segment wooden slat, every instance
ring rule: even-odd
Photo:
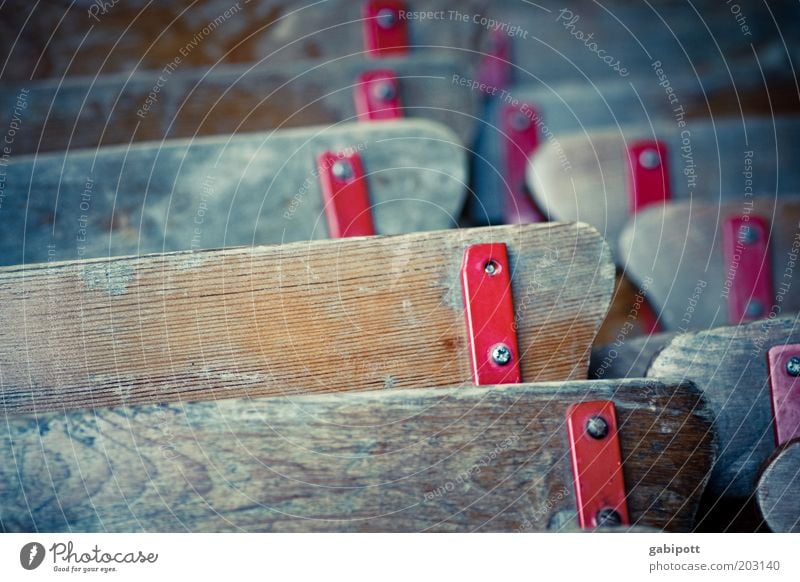
[[[647,283],[647,294],[665,329],[681,331],[705,329],[738,322],[729,320],[728,299],[724,292],[731,284],[731,271],[723,256],[723,224],[729,218],[745,214],[763,216],[771,230],[769,244],[774,297],[770,305],[765,305],[764,318],[771,312],[790,313],[800,311],[800,295],[792,287],[800,241],[800,197],[774,199],[755,199],[742,197],[740,201],[721,204],[692,201],[647,208],[628,222],[621,235],[618,249],[628,277],[641,284]]]
[[[192,4],[140,1],[117,2],[94,17],[89,16],[90,3],[49,3],[30,4],[22,0],[11,0],[2,6],[0,53],[8,57],[4,78],[21,80],[119,72],[130,73],[136,70],[159,70],[178,59],[178,66],[182,68],[265,61],[273,64],[318,58],[332,59],[364,51],[362,2],[350,0],[299,1],[295,0],[263,0],[256,2],[229,0],[195,0]],[[455,19],[441,20],[423,19],[409,22],[411,49],[465,54],[463,49],[477,49],[486,31],[485,27]],[[481,12],[485,1],[432,0],[416,10],[456,10],[470,15]]]
[[[388,68],[394,71],[400,81],[400,96],[406,115],[439,121],[453,129],[463,143],[471,143],[479,93],[466,90],[453,90],[453,76],[470,78],[470,67],[464,58],[441,56],[375,60],[357,54],[340,59],[251,66],[218,66],[211,69],[179,69],[167,76],[160,70],[135,73],[34,81],[0,88],[0,127],[10,125],[18,96],[23,95],[26,105],[11,150],[16,155],[172,138],[230,134],[336,123],[355,119],[354,88],[360,72],[377,68]],[[154,89],[158,91],[154,100],[147,98]]]
[[[778,318],[740,326],[727,327],[677,336],[658,354],[648,372],[648,377],[677,377],[693,381],[701,390],[716,416],[713,427],[719,442],[719,453],[709,485],[712,498],[728,497],[747,501],[755,491],[758,469],[775,448],[766,353],[771,346],[800,342],[800,329],[796,318]],[[726,517],[733,520],[736,516],[735,510]]]
[[[794,533],[800,533],[800,440],[795,440],[785,445],[773,454],[759,479],[757,487],[757,498],[760,510],[768,526],[773,532]]]
[[[501,241],[509,246],[522,377],[526,382],[586,378],[590,345],[607,309],[615,276],[606,245],[593,229],[584,225],[557,224],[473,229],[235,249],[0,268],[0,367],[4,409],[15,412],[192,399],[447,385],[471,381],[459,272],[466,245]]]
[[[428,389],[180,404],[59,413],[6,419],[0,442],[6,462],[0,465],[0,523],[6,531],[529,531],[573,529],[576,515],[565,419],[566,406],[581,399],[613,399],[618,419],[628,506],[634,525],[680,531],[690,530],[713,456],[708,410],[691,386],[638,381]]]
[[[374,123],[357,123],[270,132],[146,143],[16,158],[7,167],[0,227],[0,264],[13,264],[287,242],[328,237],[316,158],[322,151],[354,148],[360,154],[366,173],[376,231],[380,234],[394,234],[454,227],[466,194],[466,155],[462,144],[452,132],[437,123],[419,119]]]
[[[561,139],[557,147],[552,143],[547,143],[535,153],[529,166],[528,183],[541,209],[556,220],[579,220],[595,225],[616,250],[616,242],[629,217],[630,198],[627,183],[626,144],[635,139],[658,137],[668,145],[672,200],[688,199],[711,202],[744,200],[745,179],[742,173],[750,169],[752,182],[748,184],[753,195],[773,198],[778,194],[800,192],[800,172],[792,161],[800,155],[800,120],[796,118],[748,118],[709,122],[690,120],[682,130],[674,123],[637,127],[628,127],[578,134]],[[680,134],[689,130],[689,150],[681,151],[684,144]],[[569,162],[568,167],[562,164],[563,158]]]
[[[673,333],[656,333],[651,335],[637,336],[620,334],[616,340],[610,343],[593,348],[590,361],[589,377],[597,379],[611,379],[644,377],[656,356],[677,335]]]

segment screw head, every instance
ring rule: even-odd
[[[491,356],[493,361],[497,364],[503,366],[508,364],[511,360],[512,356],[511,351],[507,346],[503,344],[499,344],[492,349]]]
[[[509,123],[511,128],[517,132],[521,132],[529,128],[530,124],[530,120],[523,112],[516,110],[509,115]]]
[[[763,306],[760,301],[754,299],[749,301],[745,309],[745,314],[747,317],[754,318],[758,317],[762,315],[764,310]]]
[[[654,169],[659,167],[661,163],[661,159],[658,151],[652,148],[647,148],[640,152],[638,160],[641,166],[646,169]]]
[[[745,245],[751,245],[755,243],[759,238],[757,230],[753,227],[749,225],[745,224],[739,227],[738,234],[738,238],[741,243]]]
[[[790,376],[795,377],[800,376],[800,356],[792,356],[787,360],[786,367],[787,372]]]
[[[346,180],[352,177],[353,173],[353,168],[349,161],[343,159],[335,161],[331,169],[332,173],[334,177],[340,180]]]
[[[373,96],[379,100],[386,101],[393,99],[396,95],[396,90],[394,84],[388,80],[384,80],[374,83],[372,90]]]
[[[389,8],[383,8],[379,10],[376,16],[376,20],[379,26],[384,29],[388,29],[393,27],[397,21],[397,15],[393,9]]]
[[[500,271],[500,267],[496,261],[490,259],[485,265],[484,270],[487,275],[492,276],[496,275]]]
[[[611,508],[602,508],[596,515],[596,522],[598,527],[617,526],[622,525],[622,519],[620,514],[615,510]]]
[[[589,418],[586,424],[586,431],[589,436],[595,439],[604,439],[608,434],[609,430],[609,426],[607,422],[603,417],[598,416],[594,416]]]

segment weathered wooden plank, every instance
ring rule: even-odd
[[[686,331],[739,323],[731,320],[728,310],[729,295],[738,263],[727,264],[723,254],[723,225],[727,219],[741,215],[759,216],[765,219],[770,228],[769,243],[773,293],[771,304],[762,305],[761,318],[774,313],[792,313],[800,311],[800,294],[791,289],[800,248],[800,197],[770,198],[755,198],[740,194],[739,201],[720,204],[691,201],[647,208],[631,219],[622,232],[618,246],[620,260],[624,265],[628,277],[641,284],[647,281],[647,297],[660,317],[664,329]]]
[[[229,0],[197,0],[188,5],[140,0],[100,4],[93,9],[91,3],[60,4],[48,3],[30,4],[21,0],[13,0],[3,4],[0,21],[4,34],[0,35],[0,51],[6,64],[4,79],[57,78],[67,76],[160,69],[172,63],[182,68],[265,61],[273,63],[319,58],[332,59],[364,51],[362,2],[347,0],[302,1],[290,0],[267,0],[256,2]],[[458,53],[477,48],[486,32],[486,27],[456,19],[423,19],[409,20],[411,51],[419,50]],[[456,10],[470,15],[481,12],[484,1],[433,0],[425,3],[424,10],[448,11]]]
[[[747,118],[708,122],[689,119],[683,129],[673,123],[639,127],[624,127],[580,134],[561,139],[558,148],[547,142],[533,155],[528,170],[528,184],[541,209],[556,220],[583,220],[599,229],[616,250],[616,242],[629,217],[630,197],[627,182],[626,144],[637,139],[658,137],[669,147],[669,170],[672,198],[712,202],[741,200],[746,187],[753,196],[774,197],[778,194],[800,192],[800,172],[791,160],[800,156],[800,120],[793,118]]]
[[[773,532],[800,533],[800,439],[788,443],[777,450],[769,460],[759,479],[756,492],[759,507],[766,523]]]
[[[424,120],[404,120],[378,123],[355,123],[271,132],[146,143],[18,158],[6,167],[5,197],[0,212],[0,264],[13,264],[298,241],[328,237],[316,159],[325,150],[355,149],[361,156],[368,183],[375,227],[379,234],[394,234],[454,227],[466,194],[466,157],[459,139],[444,126]]]
[[[25,103],[11,149],[14,155],[181,137],[230,134],[355,121],[354,90],[360,72],[378,68],[390,68],[399,79],[399,94],[407,116],[424,118],[440,122],[453,129],[463,143],[470,143],[477,110],[478,93],[452,90],[452,77],[469,77],[470,66],[464,58],[442,55],[376,60],[355,54],[334,60],[215,67],[211,69],[179,69],[166,76],[162,70],[122,74],[42,80],[0,88],[0,127],[9,126],[14,115],[16,102],[21,96]]]
[[[0,465],[0,523],[6,531],[550,531],[574,528],[576,514],[565,420],[566,407],[579,400],[613,399],[619,423],[627,502],[633,524],[679,531],[690,530],[714,455],[707,408],[692,386],[638,380],[632,381],[428,389],[208,402],[70,412],[4,419],[0,445],[7,462]]]
[[[591,342],[605,314],[612,291],[614,272],[606,245],[591,226],[555,223],[546,225],[443,231],[395,237],[375,237],[53,264],[0,268],[0,367],[4,409],[16,412],[194,399],[459,384],[471,381],[459,273],[465,247],[477,243],[504,242],[509,248],[522,376],[526,382],[585,378]]]
[[[759,469],[775,448],[766,353],[771,346],[800,342],[800,331],[797,318],[776,318],[745,325],[719,328],[705,331],[678,335],[656,357],[647,373],[648,377],[677,377],[690,380],[700,388],[716,417],[713,427],[720,445],[718,457],[708,487],[713,504],[717,498],[724,497],[746,501],[754,493]],[[736,515],[735,511],[727,516],[732,520]]]

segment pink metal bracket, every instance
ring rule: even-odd
[[[501,243],[476,244],[467,248],[462,263],[461,274],[473,384],[478,385],[517,383],[521,381],[518,346],[516,334],[509,262],[506,245]]]
[[[800,344],[793,344],[772,347],[768,351],[768,360],[771,396],[776,440],[778,446],[796,438],[800,438]]]
[[[377,57],[382,57],[394,55],[402,55],[408,53],[409,48],[407,19],[401,17],[401,13],[405,12],[406,6],[402,0],[370,0],[365,3],[363,12],[365,48],[368,56]]]
[[[615,409],[612,401],[590,401],[571,405],[567,411],[567,423],[578,513],[579,527],[584,528],[614,525],[626,525],[630,523],[627,505]]]
[[[735,324],[764,317],[769,311],[774,297],[772,285],[771,263],[768,251],[769,228],[766,220],[757,215],[747,215],[728,219],[724,222],[722,235],[726,277],[730,282],[728,297],[729,322]]]
[[[543,215],[537,208],[526,186],[526,171],[529,157],[539,145],[538,113],[532,105],[525,103],[516,106],[506,103],[501,110],[501,129],[505,135],[506,178],[508,186],[504,215],[505,222],[509,224],[524,224],[544,221]]]
[[[399,93],[399,84],[395,73],[387,68],[379,70],[366,71],[359,75],[354,93],[356,113],[360,120],[365,121],[396,119],[402,117],[402,111]]]
[[[635,214],[643,208],[651,204],[662,203],[670,199],[670,187],[667,145],[658,140],[642,140],[630,144],[627,150],[627,164],[631,214]]]
[[[320,179],[325,211],[331,237],[336,238],[375,235],[367,184],[361,159],[357,152],[336,152],[326,151],[317,157],[317,167]]]

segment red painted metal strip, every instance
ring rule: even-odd
[[[766,220],[756,215],[744,215],[726,220],[723,224],[723,246],[725,261],[725,283],[723,288],[727,290],[729,322],[733,324],[762,318],[767,315],[773,302],[772,271],[768,248],[769,228]]]
[[[667,145],[658,140],[643,140],[629,144],[627,151],[627,168],[630,202],[630,211],[633,215],[646,206],[653,204],[661,204],[670,199],[670,187]]]
[[[612,401],[590,401],[571,405],[567,411],[567,423],[578,513],[580,528],[591,528],[603,525],[626,525],[630,523],[627,505],[615,409]]]
[[[771,395],[776,441],[778,446],[796,438],[800,438],[800,343],[771,347],[768,351],[768,359]]]
[[[509,224],[520,224],[540,222],[545,220],[544,216],[537,208],[526,186],[526,171],[529,158],[539,145],[540,141],[538,125],[539,117],[534,107],[526,102],[516,106],[509,104],[504,105],[501,112],[501,129],[505,136],[505,148],[507,192],[504,215],[505,222]]]
[[[360,120],[365,121],[396,119],[402,117],[402,109],[399,94],[399,84],[395,73],[387,68],[379,70],[366,71],[359,75],[354,93],[356,113]]]
[[[462,284],[472,376],[475,385],[490,385],[522,382],[515,325],[511,277],[506,245],[502,243],[472,245],[465,250],[461,271]]]
[[[478,69],[478,81],[489,89],[503,89],[509,86],[511,77],[511,43],[509,35],[498,29],[490,31],[488,52],[481,59]]]
[[[363,12],[365,48],[368,56],[381,57],[395,55],[402,55],[408,53],[409,47],[407,20],[401,16],[406,10],[405,2],[398,0],[370,0],[365,3]]]
[[[359,236],[367,236],[375,234],[368,191],[368,187],[361,159],[357,152],[336,152],[326,151],[317,157],[317,168],[319,174],[325,211],[331,238],[337,238]]]

